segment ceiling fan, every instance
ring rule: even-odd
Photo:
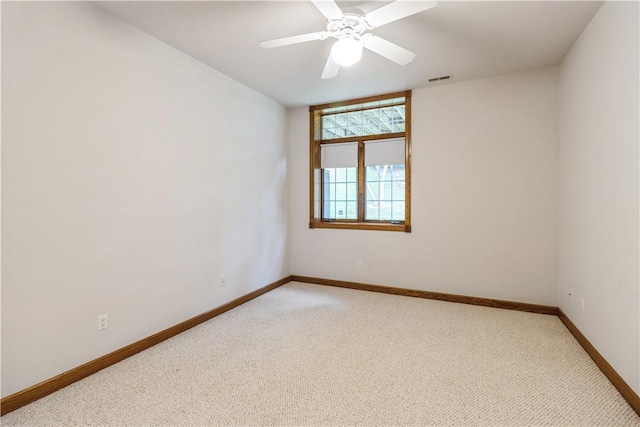
[[[328,20],[326,31],[322,31],[280,38],[261,42],[260,46],[266,49],[317,40],[323,40],[332,37],[338,40],[333,46],[321,76],[322,80],[336,77],[341,66],[349,66],[360,60],[363,47],[401,65],[405,65],[414,60],[415,54],[397,45],[367,31],[431,8],[436,5],[436,1],[397,0],[364,15],[360,15],[353,13],[343,13],[334,0],[310,0],[314,5]]]

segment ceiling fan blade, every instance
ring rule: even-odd
[[[322,40],[328,37],[329,33],[325,31],[321,31],[323,32],[318,32],[292,36],[270,40],[261,42],[260,46],[265,49],[289,45],[299,43],[317,40]]]
[[[416,55],[412,52],[384,39],[370,33],[366,35],[368,36],[363,38],[363,46],[368,49],[400,65],[405,65],[413,61]]]
[[[328,59],[324,68],[323,72],[321,76],[322,79],[330,79],[336,77],[339,71],[340,67],[333,59],[331,55],[329,55]]]
[[[336,3],[332,0],[311,0],[314,5],[327,19],[332,20],[341,20],[344,16],[341,10]]]
[[[374,28],[426,10],[436,6],[437,2],[435,1],[423,1],[401,0],[397,0],[389,4],[379,8],[365,15],[364,18],[367,24]]]

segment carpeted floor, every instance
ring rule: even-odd
[[[640,419],[555,316],[542,315],[291,282],[246,304],[51,395],[2,417],[2,425],[162,426],[167,425],[486,425],[639,426]]]

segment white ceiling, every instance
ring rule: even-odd
[[[558,65],[601,5],[601,1],[440,1],[436,7],[376,29],[372,32],[416,53],[415,61],[405,66],[400,66],[366,50],[361,61],[353,66],[341,69],[337,78],[326,80],[319,79],[334,39],[306,43],[265,50],[259,47],[259,42],[275,38],[324,30],[327,20],[309,1],[119,1],[95,2],[98,6],[219,71],[288,107],[319,104],[333,101],[480,78],[526,69]],[[344,12],[356,7],[366,13],[384,5],[389,1],[338,1]],[[452,80],[439,83],[428,83],[428,78],[451,74]]]

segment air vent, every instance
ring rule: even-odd
[[[428,79],[429,82],[435,82],[449,79],[452,77],[449,75],[445,75],[447,76],[443,76],[431,78]]]

